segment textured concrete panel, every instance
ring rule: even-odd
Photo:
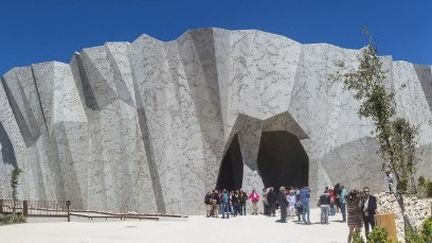
[[[54,61],[13,68],[1,77],[0,96],[0,198],[10,197],[9,178],[13,168],[17,166],[24,170],[18,190],[20,198],[35,200],[71,200],[75,208],[129,211],[179,213],[201,213],[205,210],[202,202],[205,191],[219,187],[241,187],[247,191],[254,189],[261,190],[265,185],[288,184],[292,185],[309,184],[313,191],[312,200],[316,199],[323,187],[341,183],[353,188],[367,184],[381,191],[384,179],[376,142],[370,133],[374,126],[371,120],[358,118],[359,102],[340,84],[329,77],[339,69],[337,64],[344,63],[347,68],[357,68],[359,50],[350,50],[324,43],[302,44],[288,38],[255,30],[241,30],[235,31],[213,28],[189,30],[175,40],[164,42],[143,34],[132,42],[108,42],[101,46],[86,48],[73,54],[69,64]],[[431,66],[415,65],[386,56],[381,58],[387,74],[387,88],[396,92],[396,112],[419,127],[418,175],[431,176],[426,173],[431,170],[432,142],[431,114],[432,80]]]

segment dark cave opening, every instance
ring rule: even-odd
[[[242,185],[243,173],[243,165],[241,153],[240,146],[237,135],[235,135],[232,140],[231,144],[222,161],[217,181],[216,189],[221,190],[223,189],[232,190],[240,189]]]
[[[309,159],[302,145],[296,136],[286,131],[271,131],[269,132],[263,132],[261,139],[257,162],[258,167],[258,171],[266,188],[269,187],[279,188],[281,186],[297,186],[299,187],[308,185]]]

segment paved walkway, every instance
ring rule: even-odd
[[[0,226],[0,242],[27,243],[125,243],[145,242],[158,243],[219,243],[223,242],[228,243],[232,242],[239,243],[277,243],[282,242],[287,243],[291,242],[300,243],[345,243],[348,230],[346,224],[335,221],[340,219],[340,214],[330,218],[331,222],[328,226],[319,224],[319,209],[312,209],[312,225],[303,225],[290,221],[284,224],[274,222],[277,218],[262,216],[241,216],[228,219],[205,218],[204,216],[192,216],[187,219],[162,219],[158,221],[116,221],[82,222],[30,223],[18,225]]]

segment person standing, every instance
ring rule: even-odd
[[[345,222],[346,222],[346,203],[347,205],[346,197],[348,196],[348,192],[347,191],[344,187],[345,186],[341,186],[341,190],[339,198],[339,206],[342,216],[342,221]]]
[[[229,214],[230,200],[230,196],[226,189],[224,189],[221,195],[221,204],[222,218],[225,218],[225,213],[226,215],[226,217],[229,218]]]
[[[302,218],[305,224],[311,224],[310,219],[309,201],[310,197],[310,193],[311,191],[309,187],[307,186],[306,186],[300,190],[300,200],[302,208]]]
[[[269,190],[269,188],[263,188],[262,195],[263,212],[264,215],[269,216],[270,216],[270,211],[268,202],[267,197]]]
[[[288,202],[287,200],[286,193],[286,188],[282,186],[282,187],[279,188],[279,192],[277,198],[280,207],[281,213],[281,218],[276,222],[285,223],[286,223]]]
[[[361,199],[359,191],[355,190],[351,190],[347,197],[347,224],[349,228],[348,241],[348,243],[351,243],[352,237],[354,233],[357,233],[361,231],[362,225],[362,214]]]
[[[321,211],[321,221],[320,219],[321,224],[329,224],[329,217],[330,201],[330,197],[329,192],[325,192],[325,190],[322,195],[320,197],[318,203],[318,207],[320,207]]]
[[[273,217],[275,217],[276,207],[276,203],[278,200],[277,194],[276,193],[273,188],[274,187],[270,187],[267,194],[267,201],[269,209],[269,215]]]
[[[205,196],[204,202],[206,206],[206,216],[209,217],[212,215],[213,204],[212,199],[212,194],[209,190]]]
[[[296,202],[295,205],[297,218],[297,222],[301,222],[301,217],[303,213],[302,205],[300,199],[300,190],[297,186],[295,189]]]
[[[248,197],[246,193],[247,192],[244,192],[241,188],[240,191],[239,197],[240,205],[240,215],[246,215],[246,204]]]
[[[294,190],[291,190],[289,195],[287,199],[288,199],[289,205],[289,211],[288,209],[289,215],[290,217],[294,217],[296,213],[295,211],[296,203],[297,199],[296,201],[296,196]]]
[[[336,203],[335,201],[336,209],[336,213],[339,213],[340,205],[339,207],[340,203],[341,187],[340,183],[337,183],[334,187],[334,192],[336,196]]]
[[[336,194],[334,190],[330,189],[328,191],[329,199],[330,197],[329,214],[330,216],[334,216],[336,213]]]
[[[220,206],[220,196],[218,191],[216,190],[214,190],[212,194],[212,199],[213,209],[213,213],[212,211],[213,217],[214,217],[218,218]]]
[[[248,198],[251,199],[252,203],[253,212],[251,213],[254,215],[258,215],[258,204],[259,198],[260,198],[258,194],[255,190],[256,189],[253,189]]]
[[[375,222],[374,217],[376,213],[377,206],[376,197],[370,195],[370,190],[368,187],[364,187],[363,194],[364,192],[364,197],[362,205],[363,220],[365,228],[365,232],[366,238],[368,237],[369,233],[369,226],[374,229],[375,225]]]
[[[233,215],[236,216],[240,214],[240,206],[239,195],[239,191],[237,190],[238,191],[234,191],[232,196],[231,197],[231,201],[233,209]]]

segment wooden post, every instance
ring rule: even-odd
[[[0,199],[0,213],[3,213],[3,199]]]
[[[395,220],[395,214],[393,213],[383,213],[381,214],[377,214],[375,215],[375,219],[376,227],[378,227],[384,229],[388,234],[389,239],[394,243],[397,243],[397,232]]]
[[[28,202],[27,200],[23,200],[23,210],[22,212],[24,217],[28,217]]]
[[[67,219],[69,223],[70,221],[70,208],[71,202],[69,201],[66,202],[67,208]]]

